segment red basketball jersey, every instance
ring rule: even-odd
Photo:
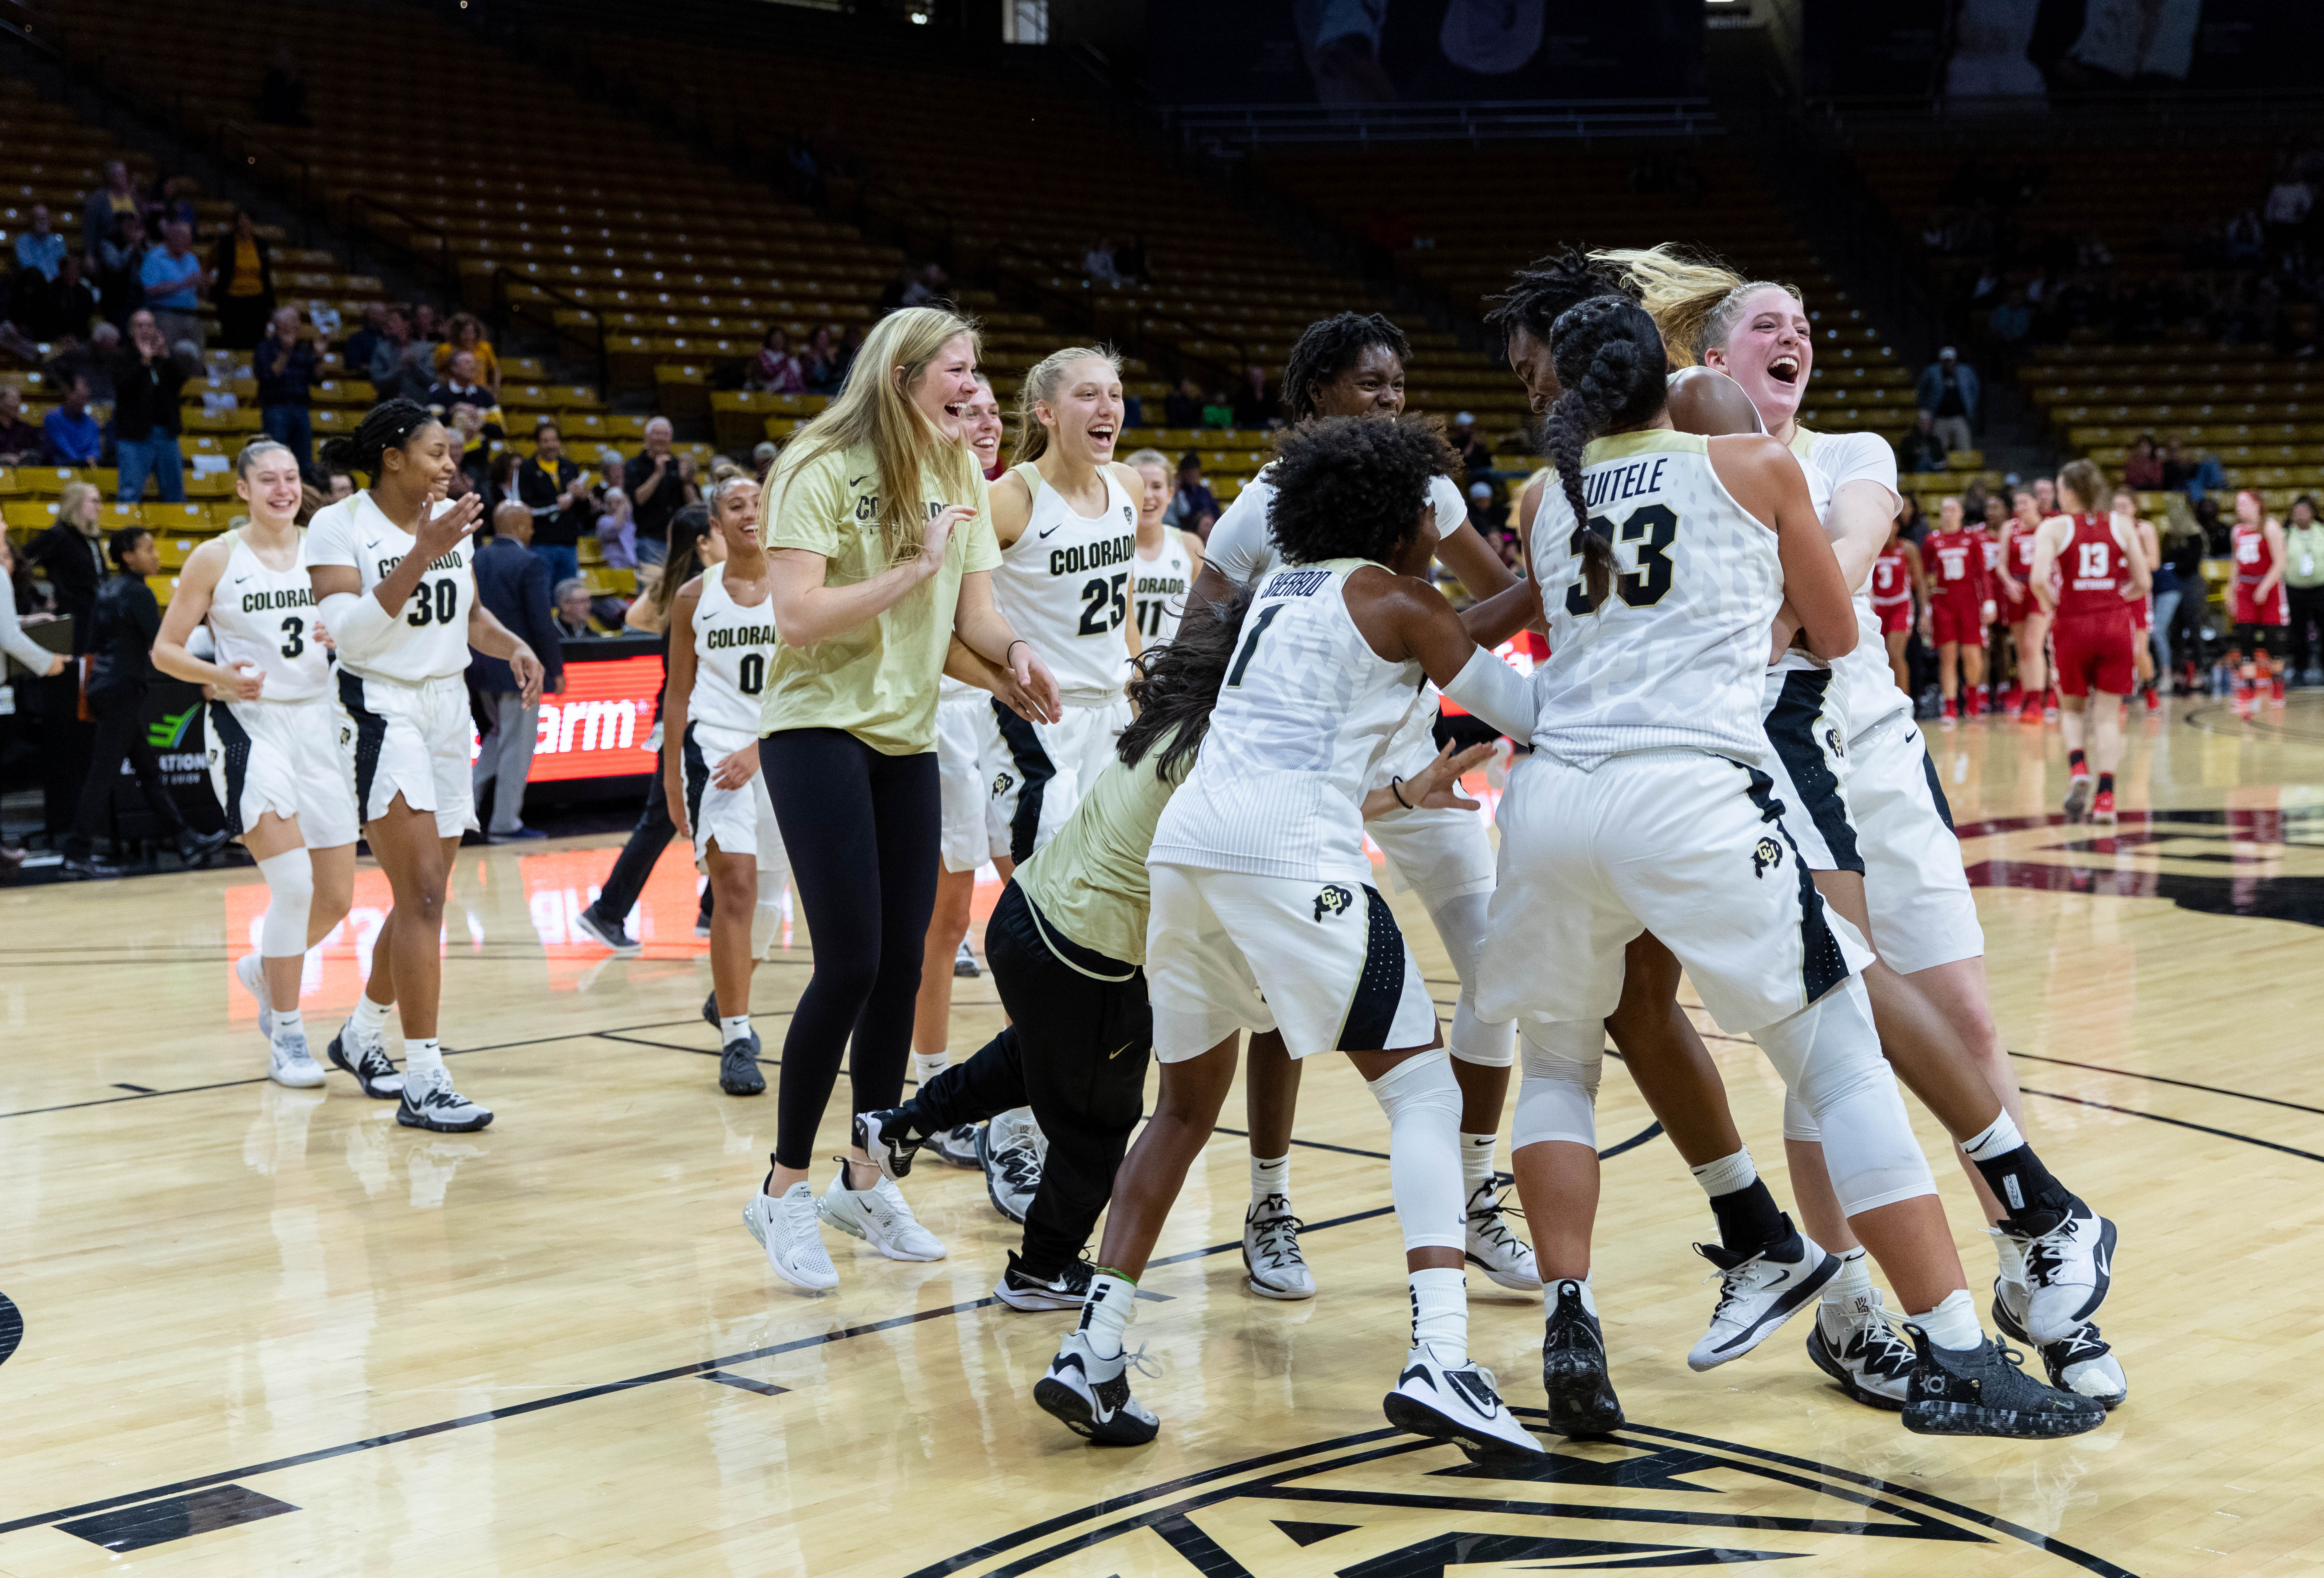
[[[1965,530],[1958,532],[1934,531],[1926,540],[1923,557],[1929,568],[1932,595],[1973,604],[1984,601],[1986,582],[1984,558],[1985,533],[1980,530]]]
[[[1872,567],[1870,584],[1870,600],[1876,607],[1890,606],[1911,600],[1911,584],[1906,557],[1900,543],[1885,549]]]
[[[2057,556],[2060,574],[2058,616],[2061,620],[2117,615],[2128,619],[2128,606],[2123,593],[2133,584],[2126,552],[2114,532],[2109,518],[2093,514],[2071,515],[2072,533]]]

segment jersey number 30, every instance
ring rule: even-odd
[[[1668,505],[1655,503],[1637,508],[1617,528],[1607,516],[1591,516],[1586,529],[1609,542],[1636,543],[1637,569],[1617,577],[1613,590],[1629,608],[1646,608],[1656,604],[1671,589],[1675,566],[1667,553],[1676,536],[1680,519]],[[1569,551],[1576,562],[1575,577],[1566,592],[1565,606],[1568,613],[1580,617],[1594,612],[1581,566],[1585,528],[1577,527],[1570,538]]]
[[[406,616],[407,624],[415,627],[424,627],[431,623],[452,624],[457,614],[458,587],[454,580],[446,578],[430,583],[423,580],[414,591],[412,605]]]

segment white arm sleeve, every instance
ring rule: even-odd
[[[1442,687],[1444,697],[1519,743],[1529,743],[1532,725],[1536,715],[1531,682],[1488,650],[1478,647],[1460,673]]]
[[[324,597],[318,611],[342,658],[359,661],[383,650],[397,619],[381,606],[376,596],[370,594],[336,593]]]
[[[1205,563],[1215,567],[1231,583],[1247,586],[1276,565],[1278,557],[1268,533],[1268,511],[1275,491],[1264,472],[1246,484],[1213,525],[1204,549]]]

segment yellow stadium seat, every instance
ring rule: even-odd
[[[11,529],[44,530],[57,520],[60,506],[54,502],[12,499],[0,503],[0,521]]]

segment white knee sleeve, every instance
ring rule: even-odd
[[[262,923],[260,952],[264,958],[303,956],[314,893],[311,858],[305,848],[297,848],[256,863],[269,890],[269,905]]]
[[[788,887],[788,873],[780,871],[770,872],[761,867],[757,875],[757,900],[752,917],[751,937],[752,956],[755,961],[765,956],[779,929],[782,913],[782,904]]]
[[[1579,1020],[1526,1026],[1522,1038],[1522,1073],[1511,1142],[1512,1151],[1542,1141],[1567,1141],[1596,1149],[1594,1105],[1602,1071],[1603,1031],[1600,1021]]]
[[[1486,931],[1486,918],[1491,895],[1486,892],[1457,895],[1429,910],[1456,976],[1463,983],[1455,1008],[1448,1046],[1452,1057],[1474,1066],[1507,1068],[1516,1061],[1516,1034],[1513,1023],[1487,1023],[1477,1015],[1472,1000],[1475,966]]]
[[[1785,1140],[1807,1142],[1821,1140],[1821,1131],[1813,1118],[1797,1095],[1787,1091],[1783,1108],[1782,1132]]]
[[[1862,979],[1855,976],[1801,1013],[1755,1032],[1755,1037],[1821,1135],[1828,1171],[1844,1213],[1849,1215],[1935,1191],[1932,1171],[1914,1138],[1893,1072],[1882,1055]]]
[[[1452,1057],[1474,1066],[1504,1068],[1511,1066],[1516,1057],[1517,1033],[1514,1022],[1489,1023],[1477,1017],[1468,991],[1464,988],[1456,1004],[1448,1045]]]
[[[1406,1249],[1462,1249],[1466,1244],[1465,1198],[1462,1177],[1459,1134],[1462,1100],[1446,1053],[1440,1049],[1406,1057],[1387,1075],[1367,1084],[1388,1120],[1391,1192]]]

